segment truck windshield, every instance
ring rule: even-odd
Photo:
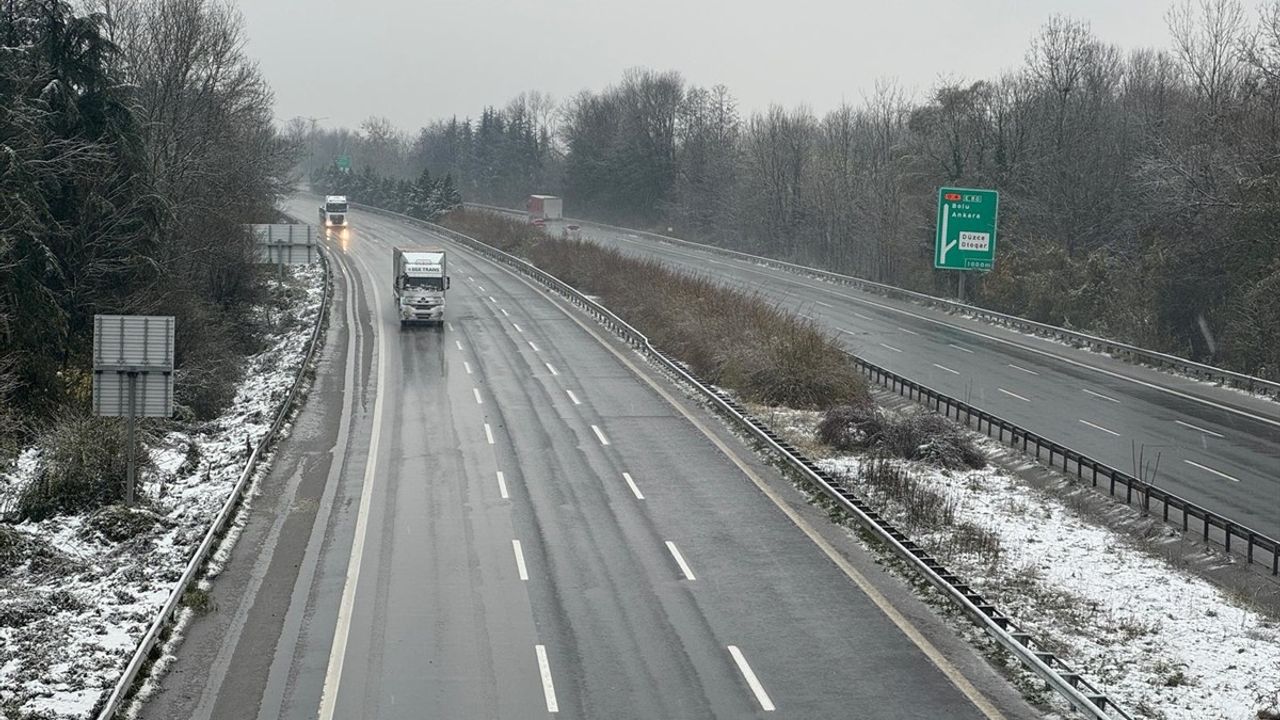
[[[406,276],[403,280],[405,287],[439,290],[444,290],[444,278],[436,277],[429,278],[425,277],[410,277]]]
[[[346,213],[348,210],[348,205],[345,203],[328,203],[326,206],[326,211],[330,213]]]

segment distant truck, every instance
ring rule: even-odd
[[[395,247],[393,251],[393,262],[394,294],[398,316],[402,327],[409,323],[420,322],[442,324],[445,307],[445,295],[450,283],[447,270],[445,249],[437,247]]]
[[[563,218],[563,202],[561,197],[546,195],[530,195],[527,204],[528,219],[531,223],[542,224],[549,220],[558,220]]]
[[[319,209],[320,223],[325,228],[334,227],[345,228],[347,225],[348,203],[345,196],[337,195],[328,195]]]

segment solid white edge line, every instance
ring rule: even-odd
[[[574,405],[581,405],[581,402],[573,392],[572,390],[565,390]]]
[[[1093,391],[1086,388],[1082,388],[1082,392],[1106,401],[1118,404],[1122,404],[1120,400]]]
[[[1193,461],[1184,459],[1184,462],[1202,470],[1209,472],[1234,482],[1240,482],[1238,479],[1212,468]]]
[[[949,346],[953,348],[969,354],[974,354],[973,350],[951,343],[948,343]]]
[[[1119,437],[1121,434],[1101,426],[1083,419],[1079,419],[1079,422],[1093,428],[1110,434]]]
[[[547,711],[553,713],[558,712],[558,705],[555,693],[553,680],[546,652],[545,646],[540,644],[535,646],[536,655],[546,703]]]
[[[470,364],[469,366],[469,362],[464,361],[464,368],[467,374],[472,374],[472,370]]]
[[[961,374],[957,371],[937,363],[933,363],[933,366],[940,369],[953,374],[957,375]]]
[[[1023,401],[1030,403],[1032,401],[1027,398],[1007,390],[1003,388],[997,388],[998,391],[1005,394]]]
[[[627,471],[622,473],[624,479],[635,496],[639,500],[643,500],[645,499],[632,477]]]
[[[894,352],[901,353],[902,350],[892,346],[886,344],[881,342],[879,345],[885,348]]]
[[[602,445],[610,445],[610,442],[598,426],[594,424],[590,426],[600,441]]]
[[[373,410],[371,435],[354,535],[325,676],[318,714],[319,720],[330,720],[334,717],[350,629],[351,620],[360,574],[364,546],[368,531],[368,518],[372,503],[372,496],[377,477],[377,462],[382,422],[382,401],[384,396],[386,377],[386,332],[379,328],[377,322],[370,322],[371,327],[378,336],[377,346],[378,350],[377,380]],[[372,283],[375,307],[382,307],[378,285]],[[370,268],[356,257],[370,277],[374,276]]]
[[[559,372],[549,363],[544,363],[553,376],[558,376]]]
[[[678,565],[686,579],[692,581],[696,579],[695,575],[691,570],[684,557],[674,543],[670,541],[665,541],[666,546]]]
[[[518,571],[519,580],[526,581],[529,579],[521,544],[519,540],[513,539],[512,544]]]
[[[473,388],[474,396],[477,404],[483,404],[483,401],[480,392],[478,388]]]
[[[1028,369],[1012,363],[1007,363],[1007,366],[1013,369],[1029,374],[1038,376],[1040,373],[1036,371]]]
[[[488,423],[484,423],[484,430],[487,441],[488,444],[493,445],[495,444],[494,437],[492,433],[490,425]]]
[[[1219,438],[1224,438],[1224,435],[1180,420],[1175,420],[1174,422],[1190,429],[1209,435]]]
[[[501,497],[503,499],[509,499],[508,489],[505,480],[505,474],[501,471],[497,471],[496,475]]]
[[[775,711],[775,706],[739,648],[729,644],[728,649],[734,661],[762,709],[769,712]]]

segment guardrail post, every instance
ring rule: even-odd
[[[1247,537],[1247,560],[1249,564],[1253,563],[1255,535],[1251,530]]]

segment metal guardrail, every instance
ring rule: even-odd
[[[704,384],[675,360],[653,346],[646,336],[613,313],[563,281],[524,260],[456,231],[394,212],[366,206],[361,208],[426,228],[528,276],[593,315],[599,322],[705,397],[776,456],[843,509],[959,609],[999,645],[1014,656],[1077,710],[1092,720],[1131,720],[1133,718],[1078,672],[1024,630],[902,532],[880,516],[878,512],[852,491],[838,486],[837,481],[751,415],[729,396]]]
[[[1164,522],[1181,522],[1183,532],[1190,532],[1193,521],[1198,533],[1206,543],[1212,540],[1222,544],[1228,552],[1240,552],[1240,544],[1244,545],[1243,553],[1250,565],[1258,561],[1256,549],[1269,554],[1271,575],[1280,575],[1280,541],[1208,510],[1192,502],[1008,421],[867,361],[851,353],[847,353],[864,373],[876,382],[906,397],[1029,455],[1033,454],[1037,460],[1068,475],[1074,473],[1079,481],[1089,480],[1096,489],[1100,482],[1106,484],[1110,495],[1115,496],[1122,490],[1126,504],[1132,505],[1136,498],[1145,513],[1150,513],[1152,500],[1160,503]],[[1181,516],[1171,521],[1171,510]]]
[[[687,247],[834,283],[893,298],[940,308],[952,313],[968,315],[987,322],[1035,335],[1055,339],[1160,369],[1172,370],[1201,380],[1220,383],[1280,400],[1280,383],[1116,341],[955,301],[843,274],[641,230],[621,227],[593,221],[564,218],[565,222],[595,225],[619,232],[639,235],[670,244]],[[467,202],[468,207],[522,216],[523,212],[513,209]]]
[[[330,269],[326,251],[320,253],[324,269],[323,291],[320,308],[306,354],[286,397],[266,434],[253,449],[234,487],[188,562],[181,576],[140,642],[125,669],[98,714],[96,720],[112,720],[131,697],[134,687],[154,648],[160,640],[163,631],[173,620],[185,594],[200,573],[237,507],[262,457],[293,409],[298,390],[317,350],[320,334],[329,306]]]

